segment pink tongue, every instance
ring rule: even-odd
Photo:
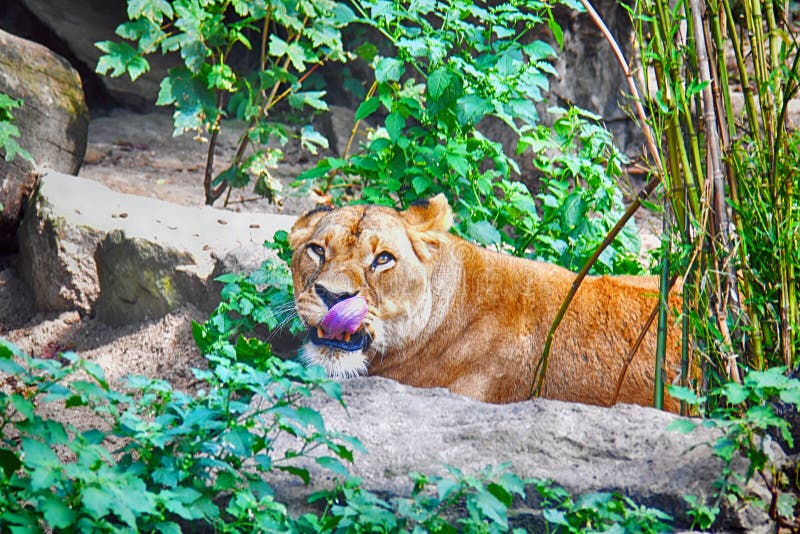
[[[344,337],[345,333],[352,334],[356,332],[360,327],[368,311],[368,306],[365,298],[361,296],[355,296],[338,302],[328,310],[326,315],[320,324],[327,337],[340,340]]]

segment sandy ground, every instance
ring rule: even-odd
[[[58,313],[37,313],[31,292],[18,276],[16,255],[0,256],[0,336],[14,342],[29,354],[39,357],[52,357],[62,351],[74,351],[104,368],[107,378],[119,385],[128,374],[140,374],[169,380],[178,389],[189,387],[193,381],[191,367],[205,367],[205,361],[199,353],[191,336],[191,320],[203,322],[208,316],[193,307],[185,307],[156,321],[121,327],[111,327],[93,318],[73,312]],[[125,112],[116,112],[109,116],[95,119],[91,122],[86,160],[80,175],[100,182],[117,191],[153,197],[185,205],[201,206],[204,202],[202,180],[207,145],[185,136],[172,138],[171,116],[164,114],[141,115]],[[236,193],[231,196],[229,210],[275,212],[279,209],[261,200],[252,200],[253,193]],[[220,137],[218,163],[228,162],[240,130],[235,124]],[[291,153],[290,147],[288,157],[290,163],[281,167],[281,181],[288,184],[309,162]],[[283,213],[298,213],[313,206],[311,199],[289,199],[284,202]]]

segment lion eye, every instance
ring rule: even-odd
[[[321,245],[315,244],[310,244],[307,249],[308,252],[311,257],[320,263],[324,262],[325,258],[325,249]]]
[[[391,253],[387,252],[382,252],[376,256],[371,265],[373,271],[383,266],[387,266],[391,264],[397,260]]]

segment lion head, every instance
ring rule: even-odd
[[[448,229],[452,223],[452,214],[444,195],[419,202],[402,211],[378,206],[353,205],[337,209],[318,208],[300,217],[291,230],[289,239],[293,252],[291,263],[297,313],[308,330],[308,339],[301,351],[302,358],[309,364],[322,364],[330,376],[345,377],[365,374],[373,358],[381,358],[419,342],[426,330],[437,327],[443,318],[440,302],[442,294],[447,292],[442,257]],[[351,308],[365,307],[364,313],[352,315],[357,324],[332,326],[331,314],[347,306]]]

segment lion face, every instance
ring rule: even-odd
[[[365,374],[372,358],[379,358],[413,343],[430,322],[434,296],[431,277],[443,236],[451,224],[452,216],[445,198],[440,196],[400,212],[379,206],[350,206],[333,210],[315,210],[304,215],[296,222],[290,234],[290,243],[294,252],[291,263],[297,313],[308,329],[308,340],[303,347],[301,354],[306,363],[323,365],[330,376],[345,377]],[[322,324],[334,306],[341,308],[355,297],[363,297],[368,307],[364,319],[349,330],[330,331]]]

